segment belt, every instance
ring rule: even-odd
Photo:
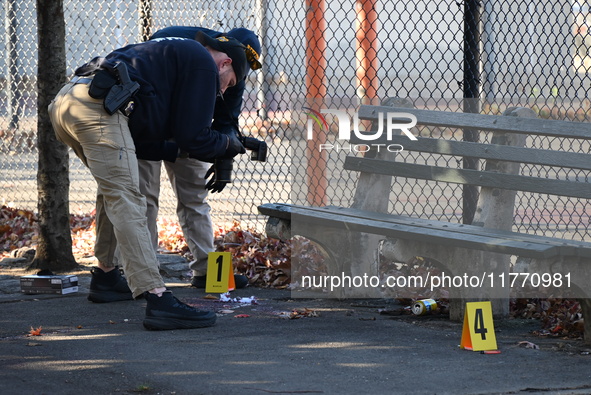
[[[92,75],[87,77],[79,76],[75,76],[71,79],[69,83],[74,84],[89,84],[93,79],[94,75]],[[134,109],[135,103],[133,100],[129,100],[125,105],[118,109],[126,116],[129,117],[133,111]]]
[[[70,80],[70,83],[75,84],[87,84],[91,82],[92,80],[93,79],[89,77],[75,76]]]

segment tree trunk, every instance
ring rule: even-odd
[[[38,147],[39,155],[37,180],[38,186],[39,238],[35,257],[28,269],[46,269],[55,272],[65,272],[79,267],[72,253],[72,242],[70,229],[69,200],[69,159],[67,146],[57,140],[50,121],[47,108],[50,102],[65,83],[66,66],[65,55],[65,24],[62,0],[37,0],[37,14],[39,43],[38,58]]]

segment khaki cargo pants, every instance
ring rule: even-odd
[[[159,207],[158,203],[160,188],[161,167],[163,162],[177,200],[176,212],[188,246],[194,258],[189,267],[192,271],[193,276],[199,276],[206,275],[207,270],[208,254],[215,251],[213,237],[213,225],[210,213],[211,209],[207,201],[208,191],[205,187],[207,182],[205,176],[211,164],[190,158],[178,158],[175,163],[165,161],[159,162],[155,161],[139,160],[140,190],[145,195],[147,202],[147,211],[148,225],[152,239],[153,247],[156,251],[158,247],[158,239],[157,220]]]
[[[119,245],[121,263],[134,297],[137,297],[146,291],[165,286],[159,272],[157,259],[151,243],[146,216],[146,201],[139,189],[138,163],[135,153],[135,147],[128,126],[128,118],[119,112],[111,116],[103,108],[102,101],[91,98],[88,94],[88,84],[69,82],[63,87],[49,106],[49,113],[57,138],[72,148],[76,154],[90,170],[97,183],[95,256],[105,267],[113,266],[115,248]]]

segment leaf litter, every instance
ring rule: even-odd
[[[296,237],[285,241],[268,238],[252,229],[244,228],[237,220],[228,225],[215,227],[214,232],[216,251],[231,251],[236,272],[245,275],[249,278],[249,285],[258,287],[284,289],[295,286],[291,282],[292,276],[298,278],[304,275],[326,275],[328,271],[324,263],[325,257],[321,249],[307,239]],[[512,299],[510,307],[511,318],[539,319],[543,327],[533,334],[540,336],[549,336],[567,338],[583,338],[583,319],[580,306],[576,299],[560,298],[546,299]],[[30,210],[18,209],[9,204],[0,206],[0,259],[7,258],[23,247],[35,248],[39,236],[37,214]],[[94,256],[95,227],[95,211],[87,214],[83,213],[71,214],[70,221],[73,255],[80,257]],[[159,249],[163,252],[179,254],[184,256],[190,261],[192,258],[183,236],[180,226],[177,222],[160,218],[158,223],[160,244]],[[382,261],[380,271],[386,275],[401,275],[420,274],[438,269],[419,259],[405,267],[395,266],[390,262]],[[438,294],[430,294],[423,290],[416,290],[416,294],[409,298],[400,298],[400,302],[408,304],[417,299],[432,298],[440,305],[445,306],[448,295],[444,289]],[[295,310],[291,312],[283,312],[278,314],[291,318],[315,316],[305,310]],[[292,253],[306,264],[298,265],[298,272],[292,273],[291,260]],[[397,313],[408,314],[407,309]],[[393,298],[399,299],[396,295],[387,295]]]

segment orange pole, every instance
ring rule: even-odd
[[[324,32],[326,28],[326,22],[324,18],[325,0],[306,0],[306,54],[307,66],[306,81],[308,106],[319,110],[323,106],[326,95],[326,79],[325,75],[326,65],[326,41],[324,37]],[[327,158],[326,151],[319,152],[320,144],[326,143],[326,131],[314,124],[314,138],[307,141],[307,156],[308,164],[307,169],[308,193],[307,197],[308,203],[314,206],[326,205],[326,197],[327,183],[326,170]]]
[[[357,66],[356,75],[358,82],[357,94],[362,104],[377,104],[378,76],[377,77],[378,65],[378,60],[377,56],[378,46],[378,39],[377,35],[378,29],[378,16],[375,4],[375,0],[360,0],[356,2],[356,39],[357,43],[356,54]]]

